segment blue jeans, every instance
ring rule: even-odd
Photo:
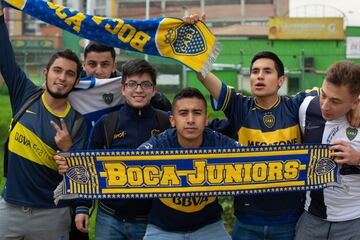
[[[152,224],[148,224],[145,235],[144,240],[170,240],[168,239],[175,240],[231,240],[230,236],[227,232],[222,221],[220,221],[207,225],[199,229],[194,231],[184,232],[172,232],[166,231]]]
[[[146,222],[127,222],[114,217],[102,209],[98,208],[96,220],[95,235],[95,240],[142,240],[145,234],[146,228]]]
[[[246,224],[239,222],[237,219],[233,228],[232,239],[235,240],[292,240],[294,239],[296,223],[283,224],[275,225],[258,225]]]

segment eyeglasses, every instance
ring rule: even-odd
[[[144,90],[147,90],[152,88],[153,87],[153,83],[149,81],[145,81],[140,83],[138,83],[135,81],[129,81],[125,83],[125,86],[130,89],[137,89],[138,85],[139,86]]]

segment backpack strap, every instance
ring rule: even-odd
[[[71,136],[72,140],[75,138],[79,131],[81,127],[84,122],[84,118],[79,112],[75,111],[75,118],[74,122],[70,136]]]
[[[10,130],[8,131],[11,131],[14,127],[18,121],[21,117],[26,111],[36,100],[40,98],[40,97],[44,91],[44,89],[40,88],[29,97],[22,106],[19,110],[14,116],[10,126]]]
[[[9,133],[11,132],[21,117],[26,111],[36,100],[40,98],[40,97],[44,91],[44,89],[40,88],[29,97],[14,116],[10,124]],[[4,177],[7,177],[8,167],[8,152],[9,134],[6,140],[4,147],[4,156],[3,167],[4,165],[3,173]]]
[[[106,149],[110,149],[112,145],[114,132],[115,132],[116,125],[118,117],[120,111],[118,110],[108,114],[108,115],[105,119],[103,127],[104,127],[105,140],[106,140],[105,144]]]
[[[171,126],[168,114],[165,112],[161,110],[157,109],[155,109],[156,117],[159,124],[160,132],[162,132],[168,129],[169,128],[171,128]]]

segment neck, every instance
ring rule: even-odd
[[[189,140],[182,138],[179,137],[179,134],[178,137],[178,141],[181,147],[186,148],[199,148],[201,145],[203,141],[203,136],[201,136],[201,138],[194,140]]]
[[[260,106],[266,109],[271,108],[275,103],[278,97],[277,95],[272,95],[274,96],[260,97],[256,97],[256,103]]]
[[[64,112],[66,110],[67,106],[67,98],[60,99],[52,97],[46,90],[44,94],[44,98],[46,102],[46,103],[55,113],[59,113],[60,114]]]

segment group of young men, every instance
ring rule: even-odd
[[[278,56],[271,52],[261,52],[255,55],[251,63],[250,82],[253,98],[238,94],[210,72],[205,77],[198,75],[199,80],[210,91],[213,109],[225,111],[231,136],[237,136],[235,140],[208,128],[207,106],[205,97],[195,88],[186,88],[176,93],[170,110],[165,97],[156,93],[157,70],[145,60],[131,60],[123,65],[120,90],[125,101],[114,112],[102,116],[94,126],[78,120],[82,116],[68,103],[68,96],[79,81],[80,74],[105,79],[118,76],[114,48],[92,42],[86,49],[82,69],[79,59],[73,52],[66,50],[57,53],[52,56],[44,72],[45,84],[43,89],[34,85],[16,63],[7,31],[0,1],[0,71],[8,87],[14,118],[18,112],[23,112],[11,129],[7,149],[7,180],[0,201],[0,239],[69,239],[70,223],[73,217],[77,230],[88,233],[89,209],[92,203],[84,201],[62,202],[55,207],[53,200],[53,191],[61,180],[61,174],[68,170],[64,159],[55,154],[60,151],[85,148],[94,149],[133,148],[145,149],[160,148],[190,148],[262,145],[275,144],[325,143],[332,144],[334,161],[339,165],[339,185],[316,191],[258,195],[241,195],[234,198],[236,220],[231,238],[221,220],[222,209],[216,197],[208,197],[196,206],[180,206],[171,197],[148,200],[100,200],[98,206],[95,234],[95,239],[295,239],[360,239],[360,232],[356,226],[360,220],[360,169],[360,143],[359,128],[350,126],[347,114],[357,123],[359,105],[360,83],[360,65],[348,62],[338,62],[329,68],[321,89],[303,92],[291,97],[278,96],[278,91],[284,81],[284,66]],[[42,91],[24,111],[20,108],[38,91]],[[198,15],[183,19],[190,24],[198,20]],[[87,128],[92,128],[86,147]],[[165,111],[171,110],[170,116],[158,109],[159,105]],[[272,119],[272,125],[265,121],[264,117]],[[85,237],[77,235],[71,239],[79,239]],[[70,216],[73,208],[76,217]]]

